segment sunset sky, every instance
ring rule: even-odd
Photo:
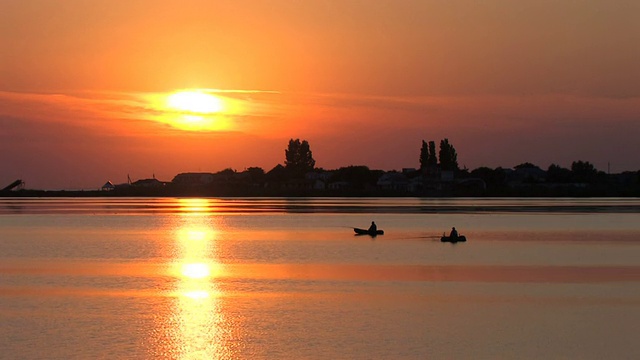
[[[617,172],[640,169],[640,2],[636,0],[559,0],[487,1],[375,0],[234,1],[194,0],[0,0],[0,189],[18,178],[34,189],[96,189],[108,180],[118,183],[154,176],[167,182],[180,172],[239,170],[258,165],[267,171],[284,161],[284,151],[290,138],[308,139],[317,166],[330,169],[356,164],[384,170],[418,167],[421,141],[447,138],[457,150],[459,165],[472,169],[482,166],[509,168],[527,161],[546,169],[552,162],[568,168],[575,159],[592,162],[599,170]]]

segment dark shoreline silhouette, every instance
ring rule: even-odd
[[[329,171],[318,169],[304,173],[292,173],[280,165],[267,173],[258,168],[253,168],[240,172],[228,169],[215,173],[184,173],[176,175],[172,181],[165,182],[152,178],[115,185],[109,181],[99,190],[49,190],[25,189],[23,180],[17,180],[0,190],[0,197],[640,197],[640,171],[617,174],[607,174],[600,172],[593,172],[588,176],[566,172],[562,176],[530,166],[511,169],[494,169],[482,168],[471,171],[448,172],[410,169],[404,169],[400,172],[394,171],[369,170],[366,166],[352,166]]]
[[[216,173],[192,172],[178,174],[169,183],[155,178],[133,181],[128,177],[127,183],[115,185],[109,180],[98,190],[45,190],[25,189],[25,184],[21,178],[0,189],[0,197],[640,197],[640,171],[629,171],[618,174],[611,174],[599,171],[590,162],[574,161],[569,170],[553,163],[546,171],[528,162],[517,165],[513,169],[480,167],[471,171],[459,168],[456,150],[446,138],[440,141],[440,150],[437,154],[435,141],[422,141],[419,169],[405,168],[400,171],[371,170],[366,166],[348,166],[333,170],[317,169],[307,140],[291,139],[285,152],[285,165],[277,165],[267,173],[260,167],[251,167],[240,172],[229,168]]]

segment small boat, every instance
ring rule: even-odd
[[[462,242],[466,242],[466,237],[463,235],[461,235],[456,237],[444,236],[441,237],[441,242],[448,242],[453,243]]]
[[[381,230],[377,230],[376,232],[370,232],[368,229],[354,228],[354,233],[355,231],[356,235],[371,235],[369,236],[383,235],[385,231]]]

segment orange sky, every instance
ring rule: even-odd
[[[640,26],[638,1],[454,1],[402,0],[278,1],[24,0],[0,2],[0,188],[19,177],[31,188],[58,189],[98,188],[108,179],[116,183],[153,176],[165,181],[182,171],[213,171],[259,166],[267,170],[284,161],[284,150],[290,138],[308,139],[319,167],[331,169],[354,164],[387,170],[417,166],[421,141],[447,138],[456,147],[460,164],[471,169],[481,166],[510,167],[528,161],[545,168],[553,162],[568,168],[573,160],[591,161],[599,170],[617,172],[640,169]],[[201,89],[220,98],[228,107],[207,117],[224,126],[205,131],[186,131],[170,125],[179,112],[163,105],[164,98],[181,89]]]

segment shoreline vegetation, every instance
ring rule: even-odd
[[[472,170],[458,168],[456,148],[446,139],[441,140],[438,153],[434,141],[422,141],[419,159],[421,167],[387,171],[370,169],[366,166],[349,166],[333,170],[317,169],[308,142],[291,139],[285,153],[285,166],[279,164],[267,172],[257,166],[240,171],[229,168],[218,172],[190,172],[177,174],[171,181],[162,181],[155,178],[145,179],[118,184],[107,181],[101,188],[93,190],[46,190],[26,189],[23,180],[17,180],[0,190],[0,197],[640,197],[640,170],[613,174],[598,171],[590,162],[574,161],[569,169],[553,164],[546,170],[527,162],[511,168],[494,168],[482,167]]]
[[[563,181],[559,181],[538,168],[494,169],[482,168],[471,171],[429,173],[419,169],[406,169],[395,171],[370,170],[364,166],[353,166],[332,170],[317,169],[299,176],[291,176],[279,165],[267,174],[255,168],[239,172],[229,169],[216,173],[184,173],[176,175],[172,181],[161,181],[155,178],[139,180],[116,185],[106,182],[102,188],[93,190],[41,190],[16,187],[0,191],[0,197],[640,197],[640,172],[626,172],[618,174],[597,173],[592,177],[577,179],[570,177]]]

